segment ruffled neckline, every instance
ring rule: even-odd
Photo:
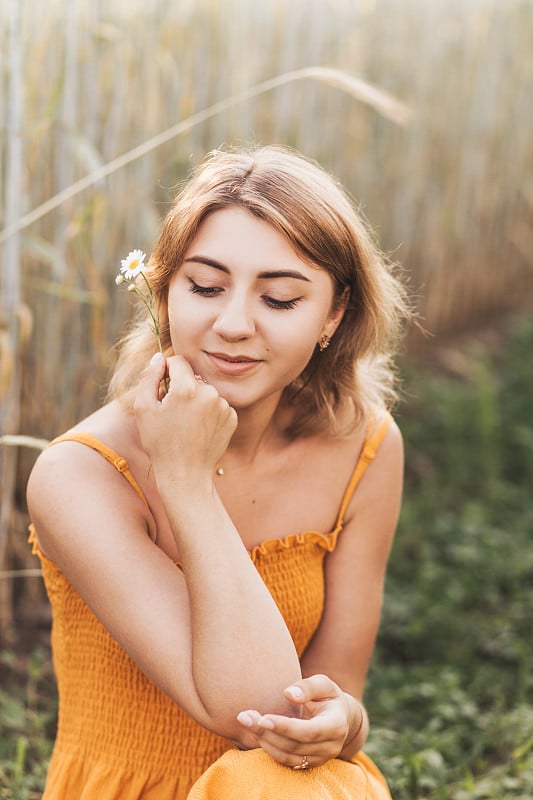
[[[270,538],[265,540],[248,551],[254,563],[258,557],[267,555],[284,550],[288,550],[295,547],[312,544],[316,544],[323,548],[326,552],[332,552],[335,548],[338,536],[342,527],[340,524],[335,529],[330,532],[325,534],[317,531],[306,531],[299,533],[291,533],[282,538]]]
[[[338,536],[343,526],[338,524],[335,529],[326,534],[316,531],[306,531],[299,533],[292,533],[280,538],[269,538],[247,551],[255,564],[260,557],[301,546],[316,544],[327,552],[332,552],[335,548]],[[29,527],[28,541],[32,546],[32,553],[47,561],[51,561],[42,551],[39,545],[36,533],[35,527],[32,522]],[[180,562],[173,562],[180,568]]]

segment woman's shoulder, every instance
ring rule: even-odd
[[[403,438],[399,427],[395,420],[387,410],[380,408],[374,410],[347,430],[336,434],[326,434],[316,437],[311,444],[314,453],[327,453],[326,462],[335,466],[335,472],[340,478],[340,482],[346,481],[348,483],[355,479],[359,482],[365,476],[365,484],[376,482],[378,486],[388,475],[393,475],[396,483],[399,475],[403,474]]]
[[[397,449],[402,442],[402,435],[399,427],[393,415],[386,409],[382,407],[377,407],[370,410],[363,416],[354,419],[353,414],[348,412],[338,416],[333,425],[331,430],[321,431],[309,437],[308,441],[311,447],[323,447],[330,448],[334,445],[346,451],[348,459],[355,452],[365,449],[370,450],[375,449],[374,456],[383,443],[387,449]]]
[[[137,452],[140,447],[136,442],[134,419],[123,412],[119,404],[113,401],[73,426],[65,435],[52,442],[39,456],[30,475],[27,486],[27,499],[30,516],[39,533],[39,542],[42,536],[47,549],[51,548],[51,538],[55,529],[59,532],[70,526],[69,519],[90,520],[93,525],[107,513],[127,512],[131,519],[139,519],[146,527],[152,524],[146,503],[144,490],[134,491],[123,473],[128,470],[133,459],[137,471],[141,456]]]
[[[104,467],[105,459],[98,456],[110,452],[127,462],[138,459],[140,445],[133,417],[119,401],[112,401],[96,411],[53,440],[50,444],[39,456],[33,468],[28,485],[28,497],[43,492],[54,492],[56,487],[60,487],[64,490],[70,490],[73,494],[89,480],[109,480],[109,467]]]

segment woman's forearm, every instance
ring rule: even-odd
[[[190,597],[192,638],[192,672],[199,697],[216,730],[231,738],[242,731],[234,720],[237,713],[248,708],[293,715],[295,710],[283,696],[283,689],[301,677],[299,662],[290,633],[270,593],[263,582],[242,542],[213,485],[207,480],[204,486],[179,486],[179,495],[174,480],[162,478],[158,486],[177,543]]]
[[[176,356],[165,359],[155,357],[142,375],[137,388],[134,411],[142,445],[151,463],[159,494],[173,533],[187,586],[190,611],[191,649],[191,674],[198,700],[203,707],[202,723],[229,738],[238,738],[242,731],[236,720],[236,714],[251,707],[291,714],[291,706],[283,697],[283,690],[301,675],[297,653],[283,618],[248,554],[213,484],[215,468],[225,452],[237,426],[237,414],[213,387],[199,380],[183,357]],[[159,387],[168,368],[169,392],[160,400]]]

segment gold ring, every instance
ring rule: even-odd
[[[202,376],[198,374],[194,374],[194,378],[198,381],[200,382],[207,383],[207,382]]]
[[[304,755],[302,759],[302,760],[301,764],[294,766],[293,767],[294,770],[305,770],[309,768],[310,766],[309,760],[307,755]]]

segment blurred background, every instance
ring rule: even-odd
[[[406,500],[392,557],[382,627],[366,695],[374,728],[368,748],[388,777],[397,798],[531,798],[533,794],[533,712],[532,657],[533,579],[531,487],[533,475],[532,395],[533,140],[531,135],[533,0],[180,0],[46,0],[0,0],[0,459],[2,471],[0,525],[0,784],[4,798],[39,798],[54,727],[56,702],[48,644],[50,619],[37,564],[26,544],[25,484],[40,447],[102,402],[116,339],[124,332],[132,311],[130,297],[113,283],[122,258],[135,247],[149,252],[177,185],[210,148],[254,142],[287,144],[318,160],[347,187],[376,231],[382,248],[403,266],[427,334],[410,331],[402,360],[403,398],[397,414],[407,442]]]

